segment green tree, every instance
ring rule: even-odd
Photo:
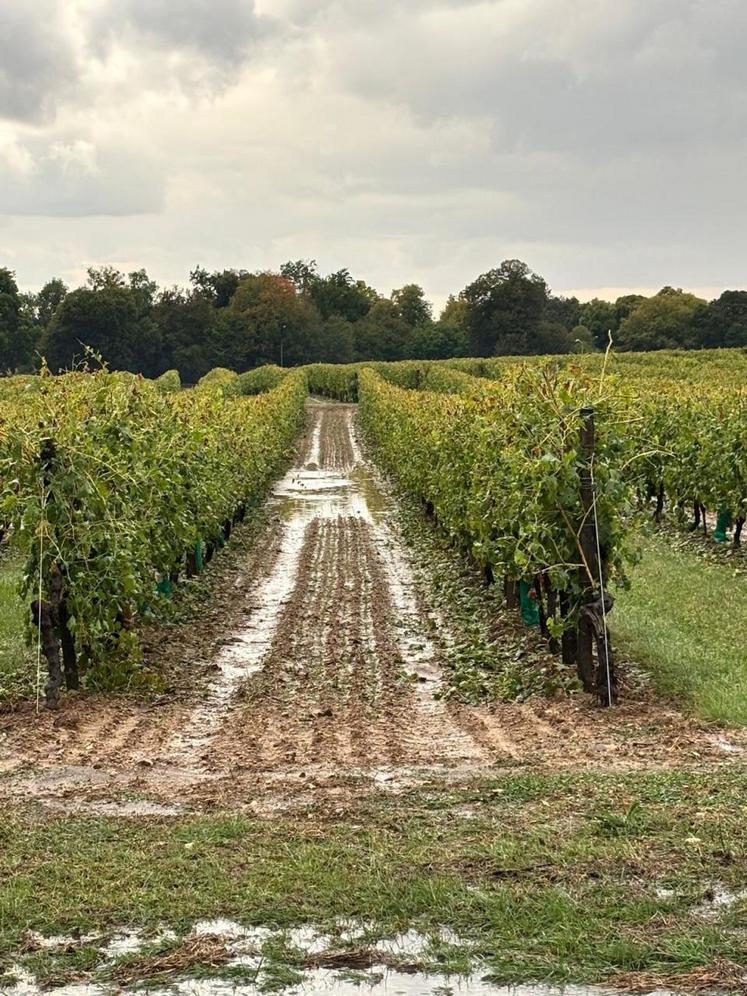
[[[388,361],[400,359],[408,355],[409,336],[412,330],[391,300],[382,298],[373,305],[367,315],[354,324],[355,360],[381,360]]]
[[[281,275],[292,281],[298,292],[305,293],[310,293],[312,288],[316,281],[320,279],[316,260],[303,260],[289,261],[283,264],[280,269]]]
[[[581,308],[579,300],[575,297],[568,297],[549,295],[547,299],[543,317],[544,321],[562,325],[569,332],[579,324]]]
[[[580,305],[578,324],[589,330],[596,346],[603,349],[607,346],[610,331],[614,336],[618,329],[620,320],[614,304],[599,298],[594,298]]]
[[[444,322],[452,326],[457,327],[467,333],[469,330],[469,307],[465,299],[451,294],[448,298],[446,303],[440,315],[439,321]]]
[[[397,307],[403,320],[413,329],[432,320],[432,305],[426,300],[423,288],[416,284],[407,284],[401,288],[392,291],[391,298],[392,303]]]
[[[538,325],[527,351],[535,355],[561,354],[573,351],[574,341],[571,330],[559,321],[544,319]]]
[[[107,267],[89,271],[89,287],[78,289],[66,295],[54,313],[43,339],[43,351],[51,368],[56,371],[66,369],[85,359],[86,347],[93,349],[112,369],[139,372],[149,376],[160,373],[159,362],[162,353],[157,326],[138,292],[127,286],[124,276],[111,268]]]
[[[87,282],[90,289],[94,291],[98,291],[115,288],[123,288],[127,285],[125,275],[114,267],[109,265],[104,265],[97,267],[89,267],[87,270]]]
[[[204,268],[197,266],[190,274],[190,281],[195,291],[202,294],[212,301],[215,307],[219,309],[228,307],[240,283],[248,274],[246,270],[227,269],[220,271],[215,271],[211,273]]]
[[[615,302],[615,312],[617,319],[618,325],[633,313],[641,304],[647,300],[646,296],[638,294],[631,294],[618,297]]]
[[[334,315],[319,325],[319,329],[312,348],[311,357],[316,362],[341,363],[349,363],[354,361],[354,325],[340,316]]]
[[[68,289],[65,283],[59,278],[55,278],[46,282],[36,296],[36,320],[41,329],[46,329],[50,322],[57,308],[68,293]]]
[[[696,327],[706,307],[706,302],[694,295],[665,286],[658,294],[639,303],[620,325],[617,342],[620,349],[638,351],[677,348],[691,348],[695,343]]]
[[[437,322],[422,324],[413,330],[409,337],[408,344],[408,358],[419,359],[444,359],[467,356],[469,352],[469,337],[467,332],[463,327],[443,319]]]
[[[597,346],[593,335],[590,329],[583,325],[578,325],[571,330],[571,347],[570,351],[576,353],[586,353],[593,352]]]
[[[288,366],[306,363],[312,358],[320,324],[318,312],[312,301],[304,295],[299,295],[292,281],[278,273],[262,272],[248,275],[241,280],[227,310],[226,366],[230,356],[237,371],[247,370],[264,363],[272,363]]]
[[[354,281],[347,269],[343,269],[324,277],[313,281],[310,288],[310,295],[317,307],[323,319],[327,319],[333,315],[337,315],[351,322],[356,322],[367,315],[378,295],[362,281]]]
[[[21,301],[14,273],[6,268],[0,268],[0,371],[15,370],[25,362],[26,345],[21,334]]]
[[[468,304],[468,322],[471,349],[474,356],[487,356],[495,354],[526,354],[532,352],[548,297],[548,289],[544,280],[521,261],[513,259],[504,261],[499,267],[481,275],[463,290],[460,296]]]
[[[139,311],[144,314],[150,311],[154,306],[158,290],[158,286],[156,282],[151,280],[144,269],[136,270],[128,275],[128,286],[136,300]]]
[[[224,310],[217,311],[211,297],[195,290],[187,291],[180,288],[162,290],[154,306],[153,317],[161,337],[162,351],[159,366],[161,372],[170,369],[178,369],[184,384],[194,384],[211,369],[224,364],[224,358],[220,325]]]
[[[747,291],[735,290],[727,290],[722,293],[720,297],[709,303],[706,309],[699,314],[695,329],[695,341],[697,346],[703,348],[726,347],[747,347]]]

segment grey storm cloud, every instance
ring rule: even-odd
[[[74,234],[89,261],[100,252],[156,265],[168,257],[170,269],[153,275],[173,281],[198,258],[220,265],[274,266],[286,256],[307,255],[396,286],[416,277],[440,298],[509,255],[523,254],[557,288],[675,284],[714,285],[747,272],[747,203],[743,179],[747,165],[747,4],[740,0],[38,0],[0,0],[0,214],[28,233],[27,247],[11,246],[16,258],[34,253],[44,219],[75,217]]]
[[[657,3],[628,2],[614,5],[585,0],[572,6],[579,14],[577,31],[569,31],[569,4],[525,3],[527,17],[514,19],[518,5],[498,2],[466,5],[448,20],[436,17],[439,5],[393,17],[382,33],[372,34],[351,20],[347,45],[337,45],[330,66],[339,86],[368,97],[401,103],[425,121],[482,116],[487,120],[502,151],[582,151],[601,155],[707,142],[739,142],[747,123],[747,65],[736,40],[747,35],[747,6],[726,0],[661,0]],[[594,13],[604,11],[604,21],[594,24]],[[480,16],[472,20],[464,13],[468,7]],[[577,36],[563,45],[563,32]],[[387,52],[383,68],[377,54]],[[419,41],[413,51],[413,33]]]
[[[56,105],[75,78],[76,68],[73,49],[60,24],[60,5],[54,0],[38,0],[34,3],[19,3],[12,0],[0,0],[0,118],[24,121],[37,122],[52,114]]]
[[[163,208],[163,183],[153,165],[141,154],[134,158],[125,146],[110,145],[99,149],[84,140],[56,140],[50,144],[37,137],[23,149],[27,169],[20,171],[0,158],[0,215],[63,217],[121,216],[154,213]]]
[[[135,43],[147,42],[158,48],[177,52],[182,51],[197,53],[209,60],[220,64],[237,65],[243,61],[252,43],[265,35],[268,26],[256,15],[252,0],[179,0],[178,4],[170,0],[112,0],[98,14],[95,21],[96,32],[105,38],[121,40],[121,31],[128,30],[133,31]]]

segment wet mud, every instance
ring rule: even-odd
[[[451,781],[518,768],[645,768],[736,763],[744,749],[743,736],[718,734],[668,708],[634,702],[610,711],[599,711],[583,699],[471,708],[439,698],[451,639],[447,624],[429,604],[428,593],[414,578],[390,493],[362,452],[353,405],[310,403],[308,430],[294,465],[276,485],[269,499],[265,526],[244,562],[223,580],[219,605],[208,608],[205,623],[172,633],[168,652],[180,676],[176,691],[154,702],[89,695],[68,698],[59,713],[36,716],[31,707],[0,718],[0,783],[5,795],[68,811],[81,809],[113,815],[169,816],[204,807],[226,806],[266,815],[371,791],[391,792],[422,783]]]

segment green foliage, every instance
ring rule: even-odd
[[[197,385],[197,390],[206,391],[217,392],[221,393],[224,397],[232,397],[242,393],[238,375],[233,371],[223,368],[215,368],[202,377]]]
[[[16,375],[10,376],[0,377],[0,401],[15,399],[19,398],[24,392],[35,392],[40,387],[40,381],[38,377],[31,375]]]
[[[44,356],[53,371],[71,369],[94,353],[111,369],[127,370],[153,378],[171,369],[178,370],[183,383],[191,386],[216,366],[242,373],[263,365],[295,366],[312,363],[393,362],[402,359],[437,360],[477,355],[526,356],[586,352],[607,346],[609,331],[624,349],[699,348],[747,346],[747,291],[728,291],[708,305],[669,287],[650,300],[634,293],[610,302],[595,299],[585,303],[551,294],[544,280],[520,260],[508,260],[474,280],[457,296],[451,294],[437,322],[422,287],[409,282],[386,297],[344,269],[322,277],[313,259],[286,262],[278,273],[228,269],[210,272],[199,266],[190,273],[190,287],[159,288],[142,268],[126,274],[110,266],[89,269],[86,286],[70,292],[61,279],[50,279],[37,293],[19,293],[13,272],[0,268],[0,371],[30,372]],[[642,304],[649,313],[637,316]]]
[[[362,280],[354,280],[347,269],[342,269],[323,278],[316,271],[316,264],[312,263],[305,268],[297,263],[282,267],[280,272],[301,283],[297,283],[308,295],[318,309],[321,316],[325,320],[333,316],[338,316],[351,322],[355,322],[365,317],[378,296],[374,290],[366,285]]]
[[[321,395],[345,402],[353,402],[358,400],[358,376],[362,365],[311,364],[305,368],[307,376],[309,392],[313,395]]]
[[[460,325],[442,318],[439,322],[423,324],[414,329],[409,338],[408,351],[411,357],[417,359],[446,359],[452,357],[466,356],[469,352],[469,337],[467,331]]]
[[[53,571],[61,573],[71,626],[80,658],[94,667],[91,680],[107,685],[129,681],[139,652],[133,622],[143,604],[154,602],[156,580],[182,568],[186,552],[202,541],[217,541],[223,526],[242,504],[257,502],[287,453],[302,420],[306,385],[303,372],[292,373],[275,390],[255,398],[226,397],[221,378],[214,378],[214,388],[164,395],[151,382],[101,371],[38,378],[39,389],[19,402],[6,402],[0,417],[0,522],[11,524],[13,540],[28,558],[24,591],[29,603],[41,579],[44,598],[48,598]]]
[[[48,326],[57,309],[68,293],[68,289],[65,283],[59,278],[55,278],[46,282],[35,297],[34,303],[36,320],[39,326],[44,329]]]
[[[288,370],[274,365],[268,364],[242,374],[238,377],[239,393],[243,395],[251,395],[262,394],[279,386],[288,374]]]
[[[432,318],[432,307],[425,297],[422,287],[416,284],[408,284],[401,288],[394,290],[391,295],[391,301],[399,311],[401,317],[412,329],[430,322]]]
[[[0,615],[0,702],[25,697],[31,694],[33,686],[30,676],[33,672],[33,656],[25,642],[26,630],[25,614],[19,592],[23,569],[22,559],[17,554],[0,546],[0,604],[2,608]]]
[[[61,301],[52,318],[42,344],[43,353],[52,370],[57,371],[69,369],[86,359],[88,348],[94,350],[111,368],[138,371],[149,374],[154,370],[159,347],[157,331],[152,320],[143,308],[141,299],[129,287],[121,285],[110,275],[106,279],[100,276],[92,281],[93,287],[74,290]]]
[[[398,307],[390,300],[383,298],[374,303],[366,315],[355,324],[354,330],[355,356],[360,361],[368,360],[395,361],[407,356],[407,346],[411,328],[402,316]]]
[[[275,273],[248,274],[242,278],[225,311],[224,350],[225,360],[238,370],[246,370],[262,364],[299,365],[315,358],[309,340],[316,337],[320,322],[318,313],[307,297],[298,294],[291,280]]]
[[[197,294],[208,300],[218,309],[226,308],[230,303],[241,281],[250,274],[244,270],[228,269],[211,273],[202,267],[197,266],[190,274],[190,281]]]
[[[524,354],[541,351],[531,347],[546,308],[548,290],[545,281],[520,260],[506,260],[499,267],[480,276],[463,290],[461,296],[468,306],[468,325],[472,352],[478,356],[498,354]]]
[[[155,385],[159,393],[165,394],[178,393],[181,389],[181,381],[177,370],[168,370],[155,380]]]
[[[459,372],[427,374],[438,379],[441,392],[408,390],[390,384],[373,370],[363,369],[358,377],[362,420],[383,462],[408,491],[429,504],[443,529],[480,564],[489,565],[495,576],[530,580],[545,573],[555,590],[578,595],[578,571],[581,561],[577,530],[581,521],[579,441],[582,405],[594,400],[597,424],[595,471],[600,539],[614,574],[621,575],[625,558],[625,541],[632,519],[634,490],[622,471],[631,452],[626,409],[619,399],[599,394],[598,384],[590,379],[523,364],[492,385]]]
[[[21,300],[15,278],[15,274],[7,268],[0,268],[0,372],[15,370],[27,360],[30,352],[21,321]]]
[[[737,347],[747,347],[747,291],[725,291],[720,297],[711,303],[706,310],[698,315],[696,322],[696,338],[698,346],[709,348],[714,346]]]
[[[695,326],[698,317],[706,310],[706,302],[695,296],[667,286],[656,295],[640,303],[620,325],[616,341],[618,348],[625,350],[667,349],[694,346],[696,337]]]

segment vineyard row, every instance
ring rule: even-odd
[[[31,634],[40,635],[49,670],[47,702],[56,703],[62,683],[76,688],[83,669],[100,685],[123,684],[136,670],[139,654],[136,619],[186,574],[195,573],[251,505],[258,503],[289,453],[301,425],[307,392],[360,402],[361,423],[381,463],[492,581],[503,583],[509,603],[520,603],[525,620],[538,622],[551,647],[577,666],[584,685],[610,702],[616,691],[605,619],[613,604],[607,586],[625,584],[641,520],[662,514],[665,502],[705,524],[710,509],[738,543],[747,505],[747,395],[737,378],[698,379],[677,364],[604,368],[600,356],[563,362],[468,361],[307,367],[290,373],[270,366],[240,376],[226,370],[211,371],[194,390],[182,391],[175,371],[152,383],[138,377],[99,371],[3,382],[0,394],[0,524],[27,556],[24,588]]]

